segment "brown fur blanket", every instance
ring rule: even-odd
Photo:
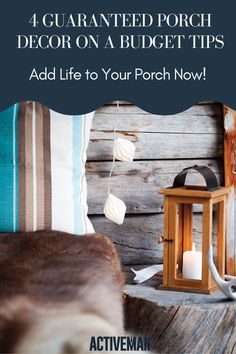
[[[4,234],[0,236],[0,353],[17,353],[26,352],[35,353],[87,353],[84,347],[84,339],[101,333],[108,333],[112,335],[123,331],[122,297],[123,279],[118,256],[112,242],[106,237],[100,234],[79,237],[59,232],[40,231],[33,233]]]

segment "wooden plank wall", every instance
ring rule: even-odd
[[[117,106],[113,103],[99,108],[96,112],[94,120],[92,133],[88,151],[88,161],[86,166],[88,186],[88,201],[90,217],[97,231],[107,234],[117,246],[124,265],[133,264],[145,264],[162,263],[163,255],[163,245],[157,244],[157,239],[163,232],[163,197],[157,194],[160,188],[170,186],[176,174],[184,168],[196,164],[209,165],[217,175],[219,182],[223,183],[223,113],[221,104],[213,103],[205,103],[196,105],[184,112],[170,116],[159,116],[148,113],[131,104],[121,104],[119,110],[118,135],[134,142],[136,149],[135,161],[130,163],[122,162],[116,162],[111,184],[111,191],[125,202],[127,206],[127,214],[124,224],[119,226],[106,219],[103,215],[103,209],[107,193],[107,184],[112,158],[113,130]],[[188,178],[189,183],[200,184],[204,183],[201,176],[192,172]],[[196,215],[194,227],[196,235],[200,233],[200,215]]]

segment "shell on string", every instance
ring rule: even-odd
[[[116,138],[114,141],[114,150],[113,152],[116,160],[125,161],[129,162],[133,161],[135,153],[135,145],[130,141],[126,139],[120,138]]]
[[[105,203],[104,209],[104,213],[107,219],[108,219],[119,225],[123,224],[126,211],[126,206],[124,202],[120,199],[113,195],[114,194],[109,193]]]

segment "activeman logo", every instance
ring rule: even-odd
[[[96,337],[91,337],[90,346],[90,351],[98,352],[115,351],[113,352],[120,351],[147,351],[151,349],[151,342],[149,337],[129,336],[120,336],[116,337],[112,336],[100,336]]]

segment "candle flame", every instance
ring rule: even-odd
[[[196,247],[194,241],[192,244],[192,252],[196,252]]]

